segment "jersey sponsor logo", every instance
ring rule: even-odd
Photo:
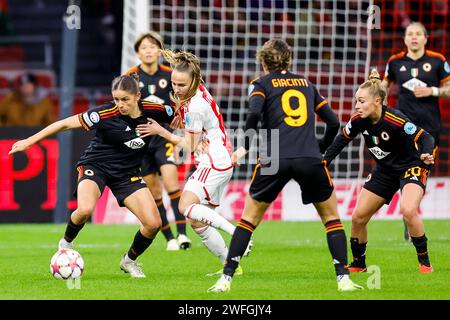
[[[368,150],[379,160],[380,160],[384,158],[390,154],[392,152],[388,152],[384,151],[378,147],[373,147]]]
[[[444,68],[445,72],[450,73],[450,66],[447,61],[446,61],[444,65]]]
[[[431,64],[429,63],[424,63],[422,67],[425,72],[429,72],[432,68]]]
[[[159,86],[164,89],[165,88],[167,87],[168,83],[166,79],[160,79],[158,83]]]
[[[145,142],[140,138],[139,137],[132,140],[128,141],[124,143],[126,146],[132,149],[139,149],[145,146]]]
[[[165,105],[166,112],[169,117],[173,115],[174,112],[171,106],[167,105]]]
[[[383,131],[381,134],[381,138],[385,141],[388,141],[390,138],[389,134],[387,132]]]
[[[407,122],[404,126],[404,130],[408,135],[412,135],[413,134],[417,131],[417,126],[410,122]]]
[[[249,95],[253,92],[254,86],[253,84],[250,84],[248,88],[248,95]]]
[[[128,125],[125,130],[126,131],[131,131],[131,129]]]
[[[100,117],[98,113],[96,112],[92,112],[89,116],[90,120],[94,123],[98,123],[100,121]]]
[[[82,118],[83,116],[83,119],[88,126],[88,127],[92,127],[93,125],[93,124],[89,118],[89,116],[87,112],[84,112]]]
[[[427,86],[426,83],[418,79],[414,78],[411,79],[403,83],[402,86],[407,89],[413,92],[416,87],[425,87]]]
[[[403,65],[400,69],[401,73],[402,72],[407,70],[405,66]]]
[[[145,86],[143,82],[141,81],[139,81],[139,88],[143,88]]]
[[[417,176],[413,176],[409,179],[412,180],[418,181],[418,177]]]

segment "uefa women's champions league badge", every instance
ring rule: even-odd
[[[413,134],[417,131],[417,126],[410,122],[407,122],[404,126],[404,130],[408,135],[412,135]]]

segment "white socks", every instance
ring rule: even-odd
[[[219,231],[215,229],[208,226],[198,228],[193,230],[200,236],[203,243],[208,249],[212,253],[219,258],[223,265],[224,264],[228,253],[228,249],[222,236]]]
[[[186,217],[203,223],[213,227],[221,230],[227,233],[232,236],[236,228],[235,226],[223,217],[213,210],[204,205],[196,204],[192,204],[186,209],[185,214]]]

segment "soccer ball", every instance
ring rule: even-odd
[[[50,266],[50,271],[54,278],[59,279],[67,280],[68,279],[75,279],[79,278],[82,274],[84,269],[84,262],[80,254],[76,251],[72,249],[61,249],[53,255],[51,259]]]

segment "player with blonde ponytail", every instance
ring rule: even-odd
[[[434,163],[433,151],[434,139],[429,133],[414,124],[401,112],[383,105],[386,95],[385,89],[376,70],[372,70],[368,80],[361,84],[355,95],[355,113],[339,135],[328,149],[324,157],[328,164],[360,133],[363,135],[367,147],[376,162],[376,166],[368,176],[358,198],[357,205],[352,214],[352,223],[350,243],[353,255],[353,261],[349,266],[350,272],[366,272],[365,252],[368,238],[367,225],[372,216],[385,204],[389,204],[394,194],[400,189],[401,193],[400,202],[400,212],[403,216],[407,225],[418,256],[419,266],[419,273],[429,273],[433,272],[428,253],[424,225],[418,211],[420,203],[425,193],[426,183],[429,172],[429,166]]]
[[[180,212],[190,219],[192,228],[200,237],[205,246],[224,264],[228,253],[228,249],[223,238],[217,228],[233,236],[236,227],[213,210],[218,206],[225,188],[233,173],[233,165],[231,159],[231,144],[228,137],[221,112],[215,100],[203,85],[199,60],[194,54],[184,51],[175,52],[166,49],[162,51],[162,55],[171,65],[173,69],[171,77],[173,92],[171,98],[176,104],[176,126],[184,129],[185,133],[183,137],[171,133],[151,118],[148,124],[140,125],[138,129],[142,137],[156,134],[181,147],[189,152],[195,152],[195,160],[198,165],[196,170],[187,181],[181,196],[179,206]],[[252,244],[250,241],[246,254],[250,252]],[[242,268],[238,268],[237,274],[242,274]],[[221,275],[221,271],[210,275]]]

